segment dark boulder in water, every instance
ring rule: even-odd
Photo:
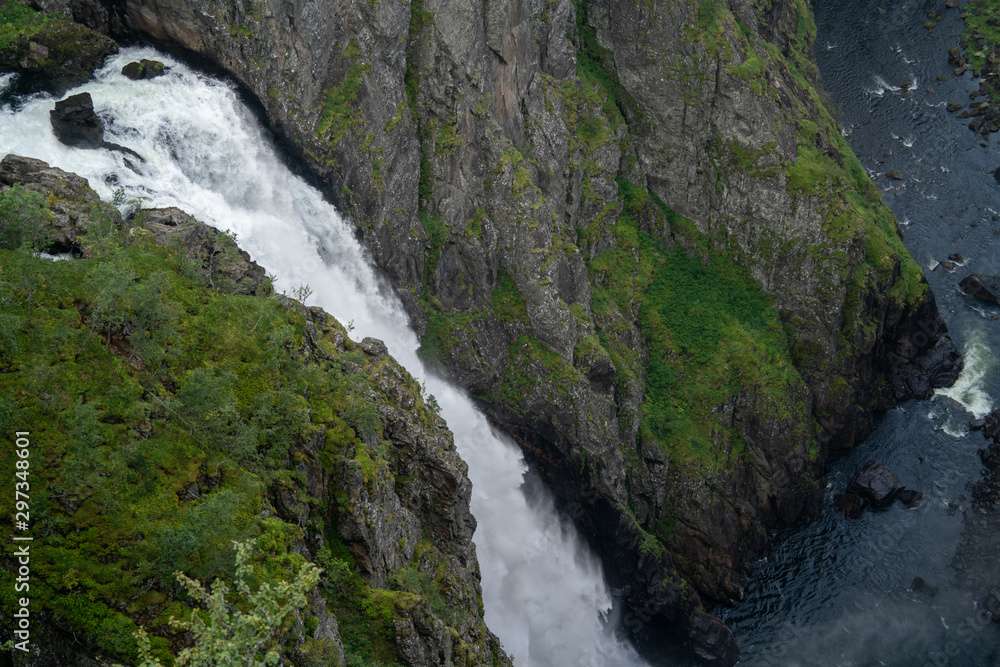
[[[55,107],[50,113],[51,124],[56,137],[64,144],[80,148],[103,148],[123,153],[127,166],[135,170],[136,166],[132,158],[142,162],[143,158],[133,150],[124,146],[104,140],[104,124],[94,110],[93,101],[89,93],[80,93],[55,103]]]
[[[860,517],[866,505],[865,500],[859,496],[852,493],[847,493],[843,494],[838,494],[834,496],[834,502],[843,512],[846,518],[853,519]]]
[[[847,488],[847,493],[859,496],[875,509],[881,509],[890,505],[905,487],[899,478],[889,468],[874,460],[866,463],[853,477]]]
[[[911,584],[910,589],[915,592],[921,593],[930,597],[935,597],[939,591],[939,588],[930,584],[920,576],[914,578],[913,582]]]
[[[694,653],[700,658],[702,664],[711,666],[732,665],[738,663],[740,652],[732,632],[718,619],[705,613],[695,613],[692,618],[689,636]]]
[[[896,496],[902,503],[908,507],[913,507],[922,500],[923,494],[918,491],[910,489],[904,489]]]
[[[86,148],[97,148],[103,146],[103,124],[94,110],[93,101],[89,93],[80,93],[55,103],[55,108],[49,113],[54,133],[61,142],[70,146]]]
[[[165,74],[166,67],[162,62],[145,59],[131,62],[124,66],[121,71],[123,75],[133,80],[144,80],[156,78]]]
[[[960,289],[966,294],[992,305],[1000,306],[1000,277],[978,274],[972,274],[961,281],[959,285]]]

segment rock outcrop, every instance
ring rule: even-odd
[[[70,146],[86,148],[99,148],[104,142],[104,135],[103,124],[94,110],[92,96],[87,92],[77,94],[56,102],[54,108],[50,113],[51,123],[57,138],[63,143]]]
[[[1000,277],[977,274],[971,274],[962,280],[959,286],[963,292],[984,302],[990,305],[1000,306]]]
[[[105,57],[118,51],[118,47],[113,40],[78,23],[58,17],[47,16],[34,11],[19,3],[12,3],[4,20],[6,26],[3,44],[0,48],[0,72],[16,72],[21,76],[15,87],[20,92],[48,91],[57,96],[91,78],[94,70],[101,66]]]
[[[51,195],[46,223],[46,234],[50,247],[57,252],[69,252],[80,249],[80,237],[85,233],[92,214],[100,201],[85,178],[52,167],[40,160],[9,154],[0,161],[0,186],[9,187],[19,185],[47,197]],[[106,211],[114,222],[120,222],[120,213],[109,207]]]
[[[674,633],[703,658],[732,662],[731,635],[706,629],[705,604],[741,597],[748,564],[768,546],[768,528],[814,515],[820,504],[819,478],[829,450],[853,446],[870,430],[875,408],[953,382],[961,365],[926,281],[902,244],[895,221],[825,108],[811,54],[815,27],[806,3],[566,0],[414,0],[402,3],[314,0],[292,6],[274,0],[252,5],[191,0],[48,0],[70,6],[75,17],[111,33],[139,35],[210,61],[230,73],[258,99],[280,136],[327,184],[329,194],[356,222],[376,260],[398,289],[423,340],[424,355],[478,397],[492,418],[516,437],[583,529],[601,549],[611,580],[645,627]]]
[[[357,664],[376,660],[419,667],[443,665],[511,665],[484,621],[467,469],[446,426],[412,377],[372,338],[355,344],[332,315],[274,294],[264,271],[224,235],[175,208],[140,210],[126,221],[90,189],[85,179],[30,159],[8,154],[0,164],[0,198],[10,195],[14,185],[41,195],[46,207],[41,223],[53,246],[86,258],[57,263],[6,252],[0,271],[5,298],[0,345],[0,388],[5,416],[22,415],[39,434],[32,455],[46,461],[47,476],[32,477],[33,491],[60,499],[37,514],[59,524],[32,544],[32,562],[50,564],[32,571],[32,654],[14,664],[30,667],[109,664],[134,659],[136,626],[148,626],[158,650],[183,648],[192,640],[171,633],[165,619],[190,612],[172,579],[178,569],[205,579],[226,574],[219,560],[204,566],[214,540],[220,542],[214,557],[230,559],[227,537],[255,537],[265,553],[255,560],[255,578],[279,581],[302,559],[315,560],[326,570],[296,626],[279,628],[286,664]],[[85,597],[74,579],[59,574],[70,561],[88,571]],[[9,299],[12,275],[30,288],[28,302]],[[16,561],[7,557],[0,568],[0,581],[12,587]],[[186,530],[198,540],[169,552]],[[2,610],[0,626],[15,628],[10,609]],[[124,522],[103,505],[111,497]],[[98,472],[79,485],[80,470]],[[0,237],[14,220],[0,218]],[[71,547],[65,547],[65,530],[75,533]],[[10,388],[32,387],[15,398]],[[115,311],[101,310],[115,298]]]

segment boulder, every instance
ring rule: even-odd
[[[134,158],[141,162],[143,158],[133,150],[124,146],[104,140],[103,123],[94,110],[91,95],[85,92],[67,98],[55,103],[55,108],[50,111],[50,118],[54,133],[61,142],[67,145],[80,148],[104,148],[122,153],[125,157],[126,165],[134,170],[135,166],[130,158]]]
[[[910,587],[912,591],[926,595],[929,597],[935,597],[939,591],[939,588],[930,584],[920,576],[915,577]]]
[[[91,95],[87,92],[71,96],[55,103],[55,108],[50,111],[50,118],[54,133],[61,142],[70,146],[88,148],[97,148],[102,146],[104,142],[103,133],[103,124],[95,112]]]
[[[922,500],[923,496],[921,492],[910,489],[904,489],[896,496],[902,503],[908,507],[913,507]]]
[[[889,178],[895,180],[903,180],[903,175],[897,170],[892,170],[885,174]]]
[[[873,460],[866,463],[853,477],[847,488],[847,493],[856,495],[865,500],[868,504],[877,509],[888,507],[905,487],[899,478],[889,468],[878,462]]]
[[[155,78],[165,74],[166,67],[162,62],[145,59],[131,62],[124,66],[121,71],[123,75],[133,80],[146,80]]]
[[[966,294],[992,305],[1000,306],[1000,277],[978,274],[972,274],[961,281],[959,285],[960,289]]]
[[[834,496],[834,502],[843,511],[845,518],[854,519],[860,517],[866,504],[863,498],[852,493],[846,493],[844,494],[838,494]]]
[[[704,665],[718,666],[729,665],[734,665],[738,662],[740,653],[737,643],[731,631],[718,619],[707,614],[696,612],[692,618],[689,636],[693,651]]]
[[[136,213],[134,221],[141,223],[142,228],[151,233],[157,245],[177,248],[212,288],[229,293],[266,295],[272,288],[263,268],[251,259],[249,254],[239,248],[231,236],[218,231],[175,207],[155,209],[144,209]]]
[[[948,104],[947,111],[954,113],[958,112],[964,109],[964,104],[957,102],[953,102]]]

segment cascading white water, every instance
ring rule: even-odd
[[[425,372],[416,354],[418,342],[395,295],[378,275],[347,222],[313,188],[287,170],[264,132],[230,86],[202,75],[163,54],[147,48],[129,48],[111,59],[93,81],[79,88],[91,93],[97,111],[105,121],[108,139],[137,151],[146,161],[130,169],[119,152],[67,148],[54,138],[48,116],[54,100],[43,95],[26,101],[16,110],[0,109],[0,156],[13,153],[37,158],[88,178],[92,187],[106,200],[119,187],[148,207],[176,206],[217,227],[237,233],[240,245],[275,276],[278,291],[308,285],[314,290],[310,300],[355,327],[354,337],[372,336],[384,340],[392,354],[437,397],[473,483],[472,510],[479,523],[475,538],[481,567],[486,620],[520,667],[586,667],[644,665],[643,659],[613,636],[605,619],[612,606],[600,566],[572,529],[558,517],[549,499],[529,504],[521,488],[527,467],[516,446],[494,430],[463,393]],[[124,63],[141,58],[159,59],[171,67],[167,76],[133,83],[119,73]]]

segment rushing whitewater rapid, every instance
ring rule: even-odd
[[[600,565],[571,527],[556,514],[550,499],[528,502],[522,489],[527,466],[515,445],[492,428],[463,393],[424,371],[416,352],[419,345],[400,304],[354,236],[354,229],[316,190],[287,169],[265,133],[231,86],[196,72],[172,58],[148,48],[128,48],[108,61],[95,80],[72,92],[90,91],[109,140],[135,150],[145,161],[130,169],[119,152],[68,148],[55,140],[49,121],[53,98],[39,95],[0,110],[0,156],[12,153],[36,158],[85,177],[105,201],[119,188],[146,207],[176,206],[210,224],[237,233],[239,245],[276,278],[276,289],[287,292],[307,284],[313,291],[310,301],[354,327],[354,338],[369,336],[384,340],[391,354],[436,396],[473,482],[472,510],[479,524],[474,539],[481,565],[486,621],[519,667],[621,667],[646,664],[635,652],[615,637],[607,619],[613,605]],[[124,64],[140,58],[155,58],[170,66],[167,75],[150,81],[132,82],[119,73]],[[3,77],[0,92],[12,78]]]

